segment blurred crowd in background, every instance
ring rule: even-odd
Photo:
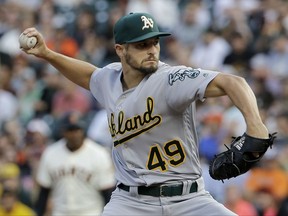
[[[224,143],[231,143],[231,137],[241,135],[245,130],[245,122],[240,112],[231,103],[227,97],[216,98],[197,103],[198,109],[197,115],[201,157],[206,187],[216,199],[241,216],[281,216],[288,215],[288,64],[288,0],[282,0],[24,0],[0,0],[0,180],[1,184],[14,179],[18,188],[18,201],[32,208],[37,190],[35,180],[39,159],[45,147],[59,139],[59,120],[67,111],[78,111],[86,121],[87,136],[110,150],[112,145],[106,120],[106,114],[88,91],[77,86],[65,78],[53,67],[40,59],[25,54],[19,48],[18,37],[25,28],[35,27],[43,34],[47,44],[51,49],[69,56],[87,61],[99,67],[119,60],[114,50],[113,25],[121,16],[130,12],[148,12],[154,16],[160,28],[174,35],[161,40],[161,60],[172,65],[183,64],[193,67],[219,71],[244,77],[255,92],[262,117],[270,132],[278,131],[276,143],[262,159],[258,166],[240,177],[222,182],[211,179],[208,173],[208,164],[215,154],[225,150]],[[4,198],[5,191],[3,186],[0,192]],[[1,206],[6,203],[2,199]]]

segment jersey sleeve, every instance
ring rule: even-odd
[[[49,174],[49,167],[48,169],[49,161],[49,157],[47,149],[44,151],[41,157],[37,172],[36,176],[36,180],[38,184],[46,188],[51,188],[52,184],[52,182],[51,178]]]
[[[185,110],[193,101],[198,100],[204,101],[205,99],[204,97],[207,86],[219,73],[219,72],[207,70],[199,69],[195,69],[187,67],[183,68],[179,68],[168,73],[167,82],[167,86],[166,84],[167,89],[165,92],[166,101],[170,107],[176,110],[181,111]]]
[[[102,70],[101,68],[97,68],[93,73],[91,77],[89,85],[90,85],[90,90],[92,94],[100,104],[102,104],[104,100],[103,95],[99,94],[101,93],[100,88],[99,80],[102,79],[98,77],[101,77],[100,71]]]
[[[120,72],[122,69],[121,63],[117,62],[116,63],[112,63],[102,68],[97,68],[93,73],[91,76],[90,82],[89,84],[91,93],[100,104],[104,107],[106,106],[107,101],[107,97],[114,97],[117,92],[119,92],[120,86],[119,78]]]

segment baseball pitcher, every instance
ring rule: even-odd
[[[38,41],[35,47],[24,51],[46,60],[68,78],[79,85],[91,91],[94,96],[106,109],[110,131],[114,143],[112,151],[112,155],[116,171],[117,187],[113,193],[110,202],[104,207],[103,216],[118,215],[180,215],[210,215],[236,215],[214,199],[205,189],[200,166],[195,117],[195,102],[210,97],[216,97],[227,95],[241,112],[246,121],[247,127],[246,132],[252,140],[254,136],[263,141],[263,145],[270,142],[269,134],[260,117],[255,97],[251,89],[243,78],[214,71],[193,68],[181,65],[177,66],[170,66],[159,60],[160,46],[159,41],[161,37],[169,36],[171,34],[159,30],[153,17],[146,13],[131,13],[120,18],[114,27],[115,50],[121,61],[113,63],[101,68],[96,67],[86,62],[65,56],[48,49],[44,42],[43,37],[35,28],[28,28],[23,33],[29,37],[36,36]],[[253,152],[249,155],[256,159],[267,149],[261,148],[260,154]],[[227,162],[214,169],[223,169]],[[246,146],[246,141],[242,139],[242,145]]]

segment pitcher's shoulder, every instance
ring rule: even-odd
[[[120,62],[114,62],[116,63],[111,63],[101,68],[97,68],[97,70],[93,72],[92,78],[101,77],[105,77],[113,75],[114,76],[119,74],[122,70],[122,66]]]
[[[190,68],[184,65],[170,65],[164,62],[162,62],[160,61],[158,65],[158,72],[161,73],[169,73],[181,70],[181,69],[185,69]]]
[[[113,62],[115,63],[111,63],[102,68],[102,69],[106,70],[104,69],[108,70],[121,71],[122,70],[122,66],[120,62]]]

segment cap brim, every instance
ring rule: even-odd
[[[76,124],[70,124],[72,125],[67,125],[63,127],[63,130],[66,131],[70,131],[74,130],[83,129],[83,126]]]
[[[135,38],[132,40],[126,41],[126,43],[132,43],[141,41],[155,37],[171,36],[170,35],[172,34],[165,32],[152,32],[148,33],[139,37]]]

